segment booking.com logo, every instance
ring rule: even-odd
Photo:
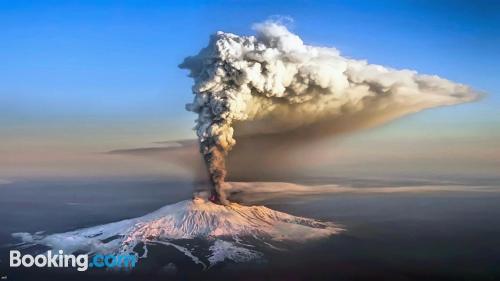
[[[39,267],[58,267],[63,268],[76,267],[78,271],[86,271],[89,267],[102,268],[131,268],[135,267],[137,260],[137,256],[132,254],[108,255],[97,254],[92,257],[89,263],[89,254],[72,255],[74,254],[64,254],[63,250],[59,250],[57,254],[53,254],[50,250],[45,254],[40,254],[35,256],[28,254],[21,254],[21,252],[17,250],[10,250],[10,267],[30,267],[34,266]]]

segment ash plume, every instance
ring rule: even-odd
[[[472,101],[478,98],[479,94],[467,86],[449,81],[434,75],[424,75],[411,70],[398,70],[341,56],[337,49],[307,45],[299,37],[277,22],[267,21],[255,25],[256,36],[239,36],[231,33],[219,32],[211,36],[208,46],[194,56],[187,57],[179,67],[190,71],[190,75],[194,80],[194,101],[185,107],[198,115],[195,128],[212,183],[214,200],[224,204],[228,203],[226,191],[228,187],[224,180],[226,176],[225,158],[236,143],[235,137],[242,136],[268,135],[281,136],[281,141],[286,142],[288,134],[304,141],[318,135],[323,136],[378,125],[408,114],[434,107],[452,105]]]

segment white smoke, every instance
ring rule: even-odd
[[[224,179],[226,175],[225,157],[235,144],[235,127],[239,130],[238,135],[273,134],[294,131],[306,136],[311,133],[308,129],[321,123],[321,134],[329,134],[340,130],[353,130],[386,122],[398,117],[433,107],[451,105],[472,101],[478,97],[478,93],[467,86],[431,75],[423,75],[411,70],[397,70],[378,65],[369,64],[365,61],[342,57],[337,49],[305,45],[301,39],[279,23],[269,21],[254,25],[257,36],[240,36],[229,33],[219,32],[211,36],[209,45],[194,56],[186,58],[180,67],[189,70],[194,82],[193,91],[195,95],[193,103],[187,105],[187,109],[198,114],[196,130],[218,201],[227,204]]]
[[[483,186],[475,186],[454,184],[439,184],[410,185],[392,186],[378,186],[358,187],[343,185],[332,184],[310,185],[282,182],[228,182],[228,189],[226,190],[232,200],[251,204],[260,203],[275,199],[281,199],[302,198],[310,196],[323,196],[331,194],[393,194],[416,193],[443,193],[456,192],[460,193],[469,192],[488,192],[496,193],[500,191],[497,187],[485,185]]]

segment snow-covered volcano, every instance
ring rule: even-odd
[[[210,266],[227,259],[236,262],[242,262],[262,258],[263,254],[256,250],[255,243],[265,245],[271,249],[278,249],[275,245],[284,242],[300,242],[327,237],[343,230],[333,224],[296,216],[272,210],[263,206],[245,206],[234,203],[225,206],[216,204],[201,198],[197,198],[165,206],[158,210],[144,216],[58,234],[44,235],[40,233],[31,234],[27,233],[14,233],[13,236],[23,240],[24,246],[37,245],[44,245],[56,250],[61,249],[65,252],[110,253],[130,253],[135,254],[142,258],[147,258],[147,245],[166,245],[174,247],[205,268],[209,262]],[[211,245],[204,254],[198,253],[192,243],[185,243],[186,239],[194,241],[200,238],[204,241],[208,241]]]

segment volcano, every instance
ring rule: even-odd
[[[180,251],[187,256],[194,262],[206,268],[227,260],[234,262],[246,262],[254,260],[265,259],[263,253],[258,250],[262,247],[272,250],[280,250],[283,246],[328,237],[343,230],[333,223],[296,216],[273,210],[263,206],[246,206],[235,203],[224,205],[216,204],[202,197],[195,197],[191,200],[187,200],[163,207],[144,216],[72,231],[47,235],[39,232],[33,234],[27,233],[17,233],[11,234],[22,241],[21,248],[28,248],[35,245],[42,245],[57,250],[61,249],[68,253],[82,252],[92,254],[134,254],[141,258],[147,258],[149,245],[171,246]],[[210,244],[208,251],[198,251],[201,247],[195,245],[200,241]]]

